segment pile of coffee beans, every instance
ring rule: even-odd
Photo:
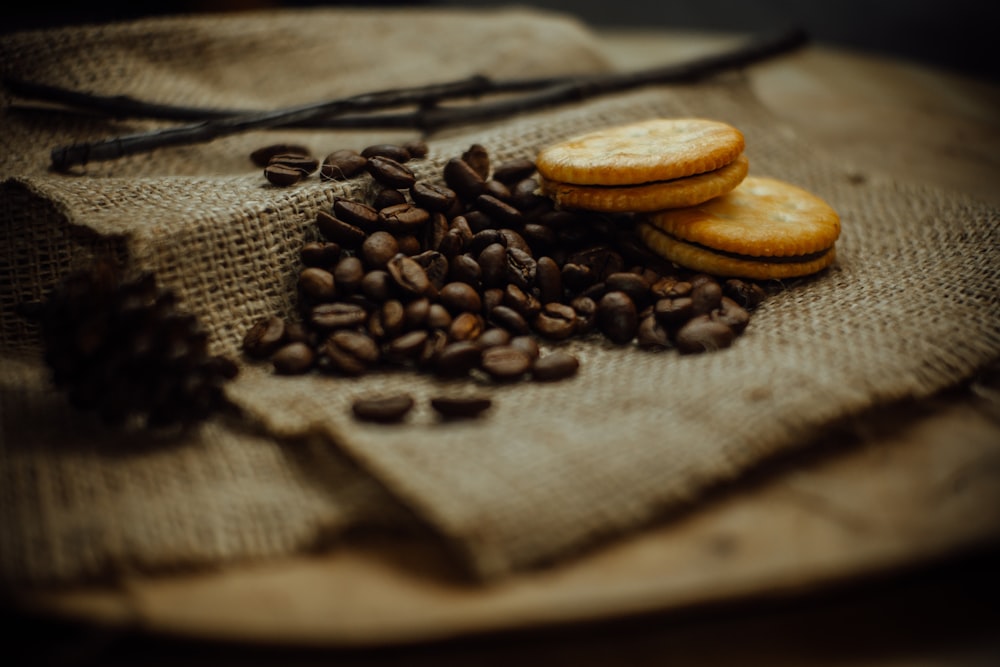
[[[540,193],[534,162],[522,158],[494,165],[485,146],[476,144],[446,162],[440,180],[418,179],[408,163],[427,154],[425,144],[372,145],[362,151],[338,150],[319,163],[305,149],[283,146],[260,149],[258,159],[304,177],[318,170],[322,179],[371,178],[376,187],[371,202],[339,198],[316,216],[317,240],[306,242],[301,249],[302,268],[297,280],[299,318],[264,317],[246,332],[243,351],[252,358],[270,360],[277,374],[299,374],[314,371],[349,377],[388,367],[405,367],[451,379],[476,374],[494,382],[562,380],[577,374],[579,360],[562,350],[540,353],[539,341],[555,342],[597,333],[613,343],[692,354],[728,347],[748,324],[751,310],[767,296],[757,283],[684,272],[650,252],[636,239],[632,216],[595,214],[560,209]],[[290,182],[269,176],[272,183],[288,186]]]

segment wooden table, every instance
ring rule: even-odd
[[[889,665],[912,664],[1000,664],[998,577],[995,571],[1000,531],[1000,370],[924,404],[907,406],[862,421],[854,431],[829,434],[830,444],[778,463],[716,494],[696,512],[670,518],[640,535],[553,570],[528,574],[485,588],[456,582],[433,547],[424,542],[356,543],[326,553],[196,575],[133,578],[115,587],[36,594],[17,603],[40,616],[18,616],[20,626],[50,633],[42,645],[23,640],[24,648],[73,659],[96,654],[106,664],[168,664],[181,657],[188,664],[318,664],[336,657],[340,664],[633,664]],[[766,105],[795,133],[861,167],[964,192],[1000,207],[1000,87],[920,66],[819,46],[749,69],[751,84]],[[739,36],[629,31],[602,34],[610,57],[625,69],[723,49]]]

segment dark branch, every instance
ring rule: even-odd
[[[95,142],[58,147],[51,151],[52,166],[60,171],[92,161],[110,160],[171,145],[190,145],[252,130],[280,127],[374,128],[414,128],[429,132],[445,127],[481,121],[654,84],[692,82],[727,70],[746,66],[805,45],[806,35],[799,29],[751,42],[732,51],[687,62],[628,73],[496,81],[478,75],[451,82],[373,92],[317,103],[270,111],[213,110],[149,104],[123,96],[103,97],[18,81],[4,81],[13,93],[80,107],[118,117],[137,116],[176,120],[198,120],[192,124],[117,137]],[[441,101],[521,92],[498,100],[450,106],[438,105]],[[361,113],[405,107],[416,106],[412,111],[395,113]]]

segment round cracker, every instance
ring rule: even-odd
[[[740,185],[727,194],[692,207],[656,212],[646,218],[648,222],[673,237],[725,252],[754,256],[771,257],[802,255],[824,250],[833,245],[840,233],[840,219],[836,211],[820,198],[794,185],[772,178],[747,176]]]
[[[694,206],[729,192],[741,183],[748,174],[748,161],[745,155],[740,155],[732,162],[714,171],[664,182],[633,186],[581,186],[542,180],[541,191],[558,203],[561,207],[611,213],[624,212],[651,212],[669,208]]]
[[[731,125],[718,121],[696,118],[656,119],[594,131],[541,149],[536,158],[536,166],[541,176],[549,181],[577,185],[638,185],[659,181],[666,181],[716,170],[731,162],[744,151],[744,135]]]
[[[637,227],[637,233],[644,244],[655,253],[681,266],[695,271],[723,277],[737,277],[757,280],[784,279],[806,276],[820,271],[830,266],[836,258],[836,248],[832,246],[824,252],[812,254],[800,261],[777,261],[777,257],[770,261],[766,258],[740,257],[718,254],[708,249],[676,239],[647,223],[640,223]]]

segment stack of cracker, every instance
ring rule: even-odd
[[[803,189],[779,180],[748,175],[749,163],[744,153],[745,141],[741,131],[723,122],[697,118],[655,119],[588,133],[542,149],[536,159],[543,192],[564,208],[638,215],[637,233],[650,250],[683,267],[715,275],[762,279],[779,279],[808,275],[828,267],[835,259],[834,245],[840,231],[840,217],[827,203]]]

